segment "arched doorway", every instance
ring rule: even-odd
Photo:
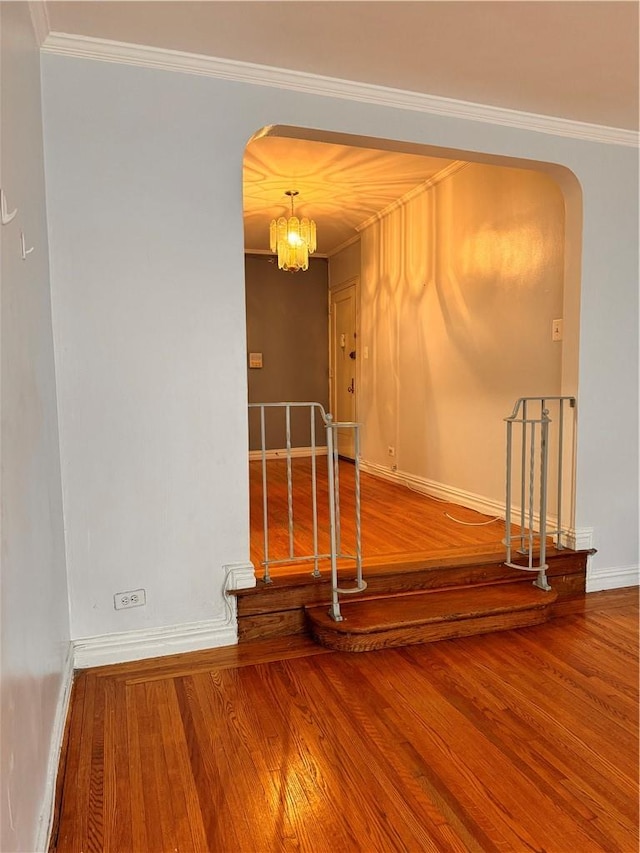
[[[280,192],[293,180],[308,188],[308,214],[318,217],[322,204],[321,183],[329,178],[313,171],[313,163],[330,161],[344,184],[345,174],[338,165],[345,149],[367,164],[370,183],[375,182],[374,157],[405,159],[403,180],[410,180],[411,170],[421,157],[432,171],[408,189],[403,184],[373,212],[363,206],[352,237],[328,248],[328,285],[333,293],[352,280],[360,280],[357,362],[358,418],[363,424],[362,463],[370,473],[484,512],[497,512],[503,499],[504,419],[517,396],[577,393],[581,217],[580,187],[568,170],[549,164],[287,127],[272,127],[249,143],[245,160],[258,176],[267,174],[268,157],[249,154],[276,139],[281,150],[297,151],[284,165],[271,162],[268,180],[257,179],[263,193],[277,186]],[[566,489],[562,515],[572,530],[574,509],[573,489]],[[552,339],[552,323],[562,319],[563,341]],[[270,215],[262,209],[264,234]],[[365,183],[359,182],[361,199],[366,198]],[[379,183],[388,188],[392,181],[386,176]],[[354,209],[344,203],[344,217]],[[322,251],[322,230],[319,225],[319,247]],[[255,170],[256,158],[265,168]]]

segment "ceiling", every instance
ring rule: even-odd
[[[357,227],[410,191],[434,177],[453,161],[413,154],[274,136],[264,136],[249,143],[245,152],[243,177],[244,199],[245,247],[247,251],[266,250],[269,244],[269,223],[272,218],[290,214],[290,200],[285,194],[287,190],[297,190],[299,194],[294,203],[296,216],[313,218],[317,225],[319,254],[330,254],[357,234]]]
[[[585,0],[526,2],[479,2],[402,2],[343,2],[307,0],[177,2],[46,2],[51,31],[85,35],[273,66],[518,110],[621,128],[638,128],[638,3]]]
[[[45,3],[51,32],[94,37],[270,66],[622,129],[638,128],[638,1],[608,2],[573,0],[434,2],[430,0],[358,2],[302,0],[205,0],[52,2]],[[249,251],[268,249],[268,222],[288,210],[287,189],[299,190],[296,212],[317,220],[319,254],[327,254],[355,235],[356,226],[447,166],[450,161],[408,153],[374,150],[370,144],[354,147],[280,136],[276,132],[251,141],[244,156],[245,246]]]

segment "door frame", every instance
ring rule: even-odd
[[[329,374],[328,380],[329,388],[329,404],[331,414],[335,415],[335,368],[333,355],[334,345],[333,337],[332,306],[333,295],[353,287],[355,300],[355,330],[356,348],[355,371],[354,416],[354,420],[358,422],[359,406],[359,397],[361,370],[360,296],[360,275],[358,274],[328,288],[328,309],[327,318],[328,322]]]

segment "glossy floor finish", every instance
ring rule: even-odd
[[[458,505],[427,496],[401,484],[389,482],[373,475],[361,472],[361,505],[362,551],[365,560],[406,553],[468,553],[473,547],[504,552],[502,541],[505,534],[504,520],[492,521],[492,517]],[[269,513],[269,555],[272,560],[289,558],[287,473],[286,460],[267,461],[267,489]],[[311,463],[309,458],[292,459],[292,482],[294,533],[294,552],[296,556],[313,554]],[[263,562],[264,555],[262,470],[260,461],[251,461],[250,466],[251,525],[251,558],[256,568]],[[354,465],[341,460],[339,474],[342,544],[345,552],[355,554],[354,489]],[[317,457],[317,474],[318,544],[320,553],[329,552],[328,523],[328,503],[326,459]],[[287,573],[286,567],[273,567],[274,576]]]
[[[638,590],[590,594],[582,611],[536,627],[431,644],[356,654],[323,651],[304,638],[289,638],[81,672],[75,683],[53,851],[219,851],[223,853],[299,850],[320,853],[327,851],[515,851],[632,853],[638,849]]]

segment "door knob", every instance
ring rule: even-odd
[[[354,350],[349,353],[349,355],[350,359],[355,360],[356,358],[356,351]]]

